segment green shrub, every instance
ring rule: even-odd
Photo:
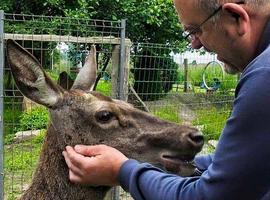
[[[13,125],[17,125],[19,123],[20,117],[22,113],[20,106],[18,106],[18,104],[13,103],[7,100],[9,99],[5,98],[6,101],[4,107],[4,140],[5,144],[8,144],[12,142],[13,141],[15,130],[14,132],[15,126]]]
[[[165,94],[172,90],[173,85],[177,80],[177,73],[178,65],[174,62],[172,58],[169,54],[171,52],[162,53],[156,49],[149,50],[145,48],[140,49],[136,49],[138,50],[135,60],[134,58],[134,66],[131,71],[134,77],[134,88],[142,100],[149,101],[157,100],[165,96]]]
[[[107,96],[110,96],[111,95],[112,85],[110,81],[99,80],[98,84],[96,88],[96,91],[98,91]]]
[[[31,130],[43,129],[47,127],[48,121],[49,120],[48,111],[45,107],[41,106],[38,106],[33,108],[29,111],[27,111],[23,112],[20,118],[18,131]]]
[[[46,70],[46,74],[49,75],[50,78],[56,82],[58,80],[59,74],[60,73],[50,70]]]

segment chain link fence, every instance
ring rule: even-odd
[[[95,44],[97,49],[98,71],[98,82],[95,86],[96,90],[108,96],[128,101],[140,109],[153,113],[161,118],[179,123],[187,123],[192,124],[202,130],[207,140],[217,140],[226,120],[230,113],[234,94],[234,90],[238,77],[226,75],[220,63],[216,62],[216,56],[202,52],[182,52],[176,47],[164,44],[147,44],[141,43],[133,44],[125,36],[125,21],[88,20],[76,18],[7,14],[0,11],[0,78],[1,82],[0,87],[0,135],[0,198],[7,200],[17,199],[28,186],[36,166],[48,121],[48,111],[42,107],[36,106],[22,95],[16,87],[9,68],[4,60],[5,43],[6,39],[14,39],[36,57],[50,77],[67,89],[71,86],[78,72],[83,65],[91,44]],[[122,189],[116,188],[108,195],[107,199],[114,199],[127,200],[132,199],[129,194],[125,193]]]

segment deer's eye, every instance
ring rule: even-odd
[[[111,112],[107,111],[101,111],[97,113],[96,116],[95,115],[97,121],[103,123],[109,122],[114,116],[115,115]]]

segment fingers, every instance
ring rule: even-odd
[[[66,153],[68,154],[66,154],[69,159],[70,162],[74,165],[79,168],[82,168],[84,164],[88,162],[89,157],[87,157],[81,154],[76,152],[72,147],[68,146],[66,148]]]
[[[75,173],[71,170],[69,170],[69,178],[71,182],[76,183],[81,183],[82,185],[83,182],[82,177]]]
[[[62,154],[64,157],[65,161],[67,165],[70,170],[71,172],[72,170],[72,175],[75,174],[73,175],[77,174],[75,175],[79,176],[77,175],[82,176],[82,174],[79,168],[72,163],[66,151],[63,151]]]
[[[66,151],[62,152],[66,162],[69,169],[69,178],[71,182],[82,184],[88,184],[93,186],[102,185],[107,185],[111,186],[119,184],[117,178],[118,173],[121,166],[128,158],[119,151],[111,147],[104,145],[89,146],[81,145],[77,145],[73,148],[67,145]]]
[[[71,182],[76,183],[84,184],[86,175],[89,174],[88,169],[86,169],[90,166],[88,164],[89,160],[88,161],[89,157],[84,157],[83,155],[76,153],[72,147],[67,146],[66,149],[66,151],[63,151],[62,154],[63,155],[67,165],[69,169],[69,178]]]
[[[106,148],[110,148],[108,146],[104,145],[96,145],[92,146],[80,145],[76,145],[74,148],[74,149],[76,152],[86,156],[95,156],[99,155],[103,152],[104,152],[105,147]]]

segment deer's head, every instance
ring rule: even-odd
[[[124,153],[128,157],[137,159],[141,161],[146,161],[170,171],[184,175],[189,175],[193,173],[194,167],[192,161],[196,153],[200,151],[203,145],[203,136],[197,129],[192,127],[169,122],[159,119],[145,112],[140,111],[124,101],[116,100],[110,98],[92,90],[96,77],[96,51],[94,46],[91,47],[91,51],[83,67],[77,77],[70,91],[64,89],[52,81],[46,74],[37,60],[21,46],[12,40],[7,40],[7,58],[16,83],[22,94],[34,101],[49,108],[51,119],[51,123],[55,130],[57,137],[55,144],[63,151],[66,145],[85,144],[105,144],[116,148]]]

